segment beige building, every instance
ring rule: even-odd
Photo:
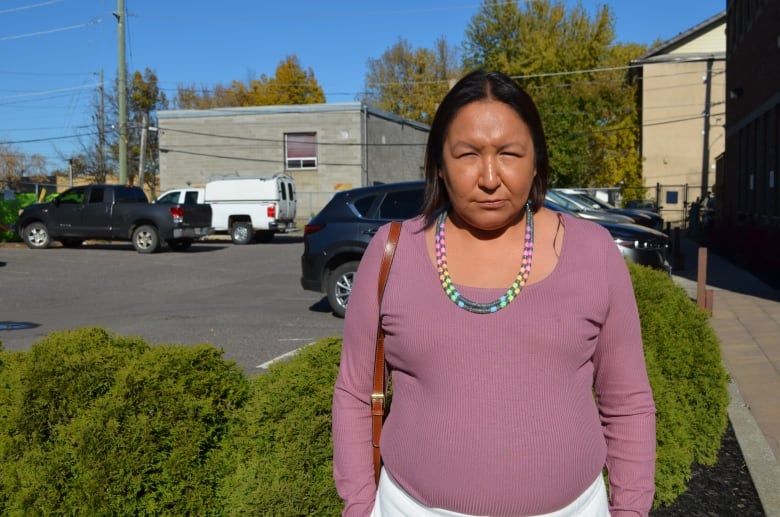
[[[645,198],[656,200],[662,208],[666,220],[674,222],[698,196],[702,198],[714,188],[716,159],[723,154],[725,148],[726,42],[726,16],[723,12],[684,32],[632,63],[641,82],[642,129],[641,148],[643,181],[646,189]]]
[[[296,180],[299,217],[306,218],[317,212],[330,198],[335,191],[372,184],[422,178],[424,150],[428,132],[427,126],[355,102],[347,103],[229,108],[202,110],[166,110],[158,112],[160,159],[160,191],[188,186],[202,186],[212,178],[230,176],[253,177],[285,172]]]

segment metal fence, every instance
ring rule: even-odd
[[[702,185],[678,184],[657,184],[653,187],[623,189],[623,200],[642,200],[650,202],[663,218],[666,224],[671,227],[689,228],[691,224],[702,223],[709,223],[715,216],[714,199],[709,192],[702,193]]]
[[[10,197],[10,193],[15,191],[21,193],[34,193],[37,199],[40,197],[42,193],[49,194],[57,192],[57,183],[22,181],[16,181],[12,185],[13,189],[8,185],[4,185],[0,186],[0,192],[2,192],[5,197]]]

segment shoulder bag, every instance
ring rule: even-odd
[[[378,485],[381,466],[380,438],[385,412],[386,385],[385,372],[384,341],[384,334],[381,317],[381,307],[385,288],[400,234],[401,222],[392,222],[382,258],[378,280],[378,317],[373,384],[371,399],[373,457],[375,482]]]

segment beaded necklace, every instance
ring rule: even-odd
[[[519,272],[514,282],[502,296],[492,302],[482,303],[470,300],[463,296],[455,287],[451,279],[447,264],[445,240],[445,223],[447,215],[447,211],[443,209],[437,219],[437,230],[435,236],[435,242],[437,269],[442,287],[447,297],[459,307],[470,312],[481,314],[493,313],[504,308],[516,298],[522,290],[528,279],[531,267],[533,252],[533,238],[534,234],[533,217],[530,200],[526,204],[526,226],[523,255]]]

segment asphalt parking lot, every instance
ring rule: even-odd
[[[239,246],[223,240],[212,240],[195,244],[187,252],[173,252],[165,248],[159,253],[149,255],[137,254],[129,243],[87,244],[78,250],[55,247],[45,250],[31,250],[20,244],[0,245],[0,341],[6,350],[25,350],[50,332],[85,326],[100,326],[122,335],[139,335],[152,344],[185,344],[210,343],[223,349],[225,358],[236,361],[249,374],[262,370],[261,365],[321,338],[342,333],[343,321],[332,315],[322,294],[305,291],[300,287],[300,257],[303,247],[300,235],[281,235],[270,243]]]

